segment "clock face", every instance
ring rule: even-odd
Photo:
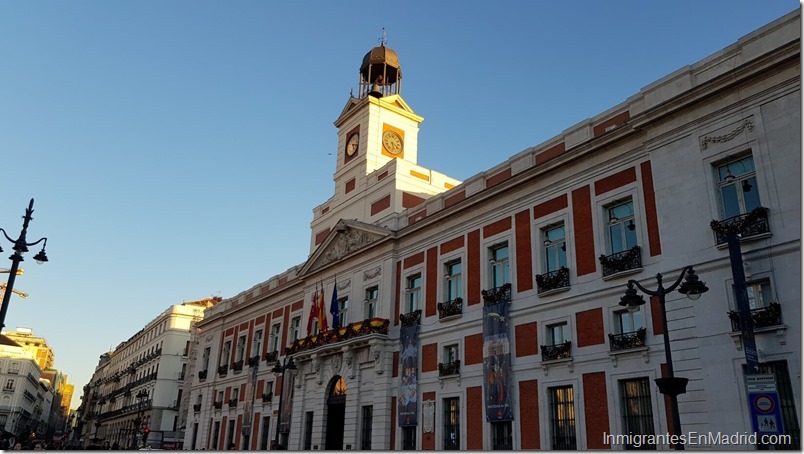
[[[382,138],[382,143],[384,148],[390,153],[396,155],[402,152],[403,148],[403,140],[398,133],[389,130],[384,132]]]
[[[359,147],[359,133],[355,133],[349,136],[347,140],[345,149],[347,156],[353,156],[357,151]]]

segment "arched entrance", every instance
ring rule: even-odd
[[[330,381],[327,388],[327,414],[326,433],[325,450],[343,450],[344,426],[346,395],[347,390],[345,380],[339,376],[335,376]]]

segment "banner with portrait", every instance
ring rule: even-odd
[[[293,403],[293,391],[295,387],[296,369],[285,369],[282,379],[283,379],[281,394],[281,406],[279,418],[279,433],[289,433],[290,431]]]
[[[419,324],[415,323],[409,326],[402,326],[400,338],[400,377],[401,385],[398,398],[398,418],[400,427],[408,427],[417,426],[418,422],[417,417],[417,410],[418,394],[417,390],[418,380],[418,364],[419,360],[418,343]]]
[[[514,420],[510,391],[510,361],[510,342],[508,332],[508,302],[503,302],[496,304],[488,305],[483,308],[483,333],[484,337],[483,352],[484,392],[487,422],[510,421]]]

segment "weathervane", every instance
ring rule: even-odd
[[[387,43],[387,36],[384,26],[382,29],[382,34],[381,38],[379,38],[380,45],[384,47]]]

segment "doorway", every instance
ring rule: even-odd
[[[339,376],[334,376],[328,385],[326,435],[325,450],[343,450],[344,428],[344,424],[346,400],[346,385],[344,379]]]

